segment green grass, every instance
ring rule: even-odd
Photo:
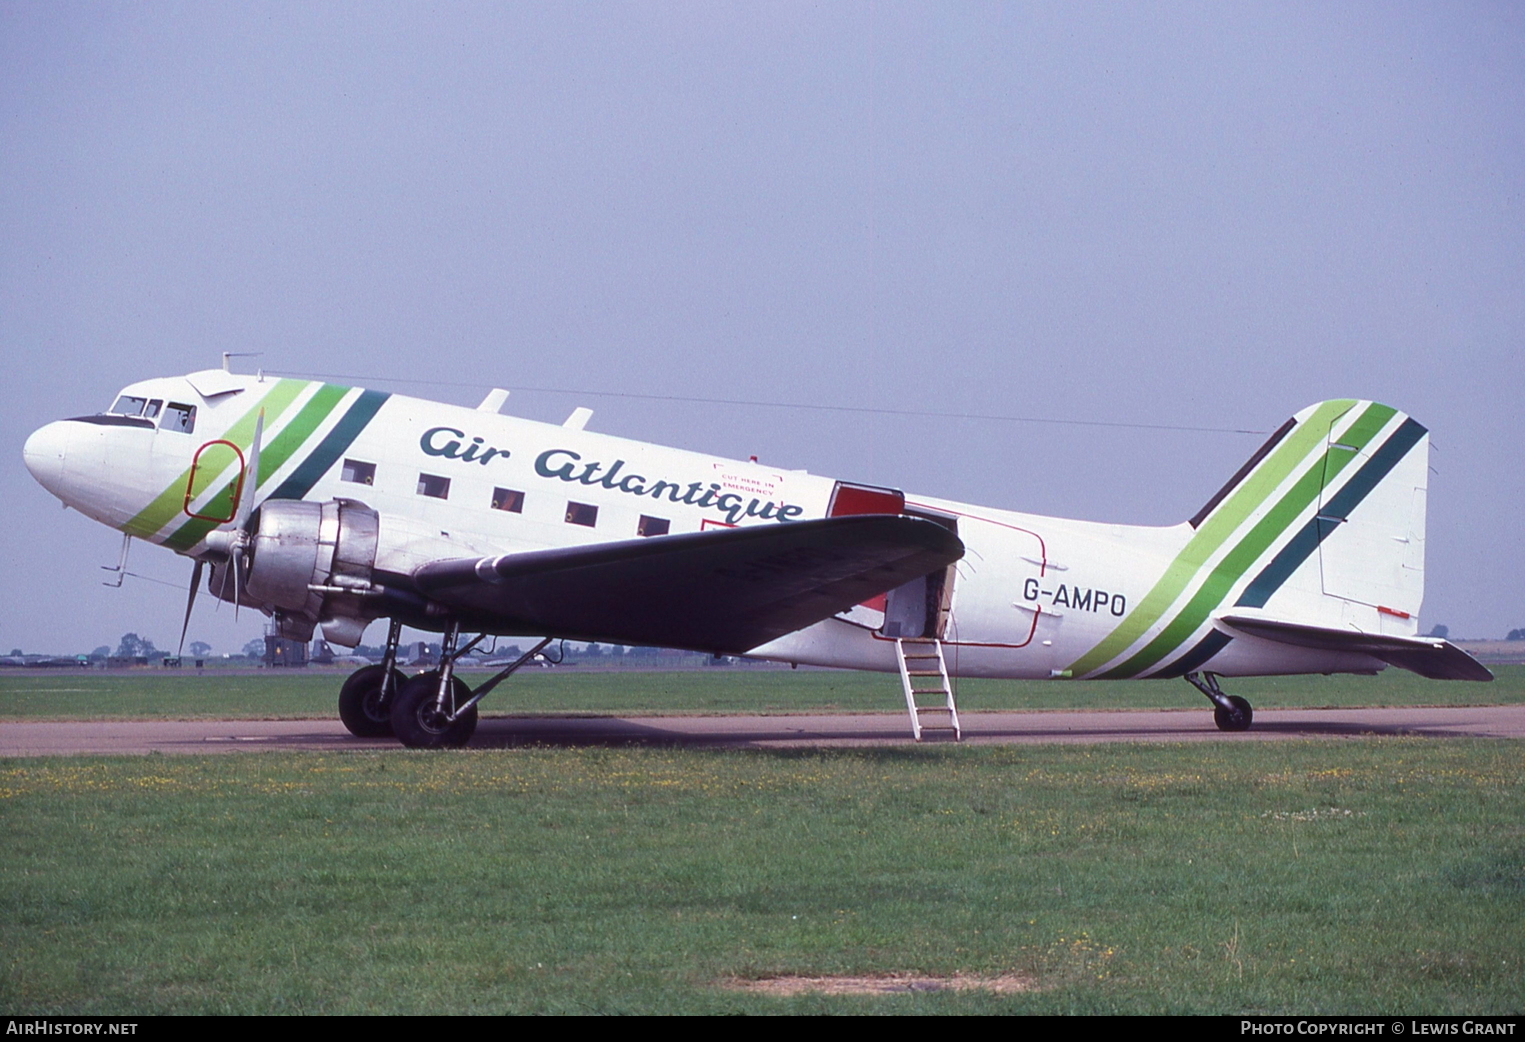
[[[483,702],[486,715],[557,712],[599,713],[897,711],[902,701],[895,675],[818,670],[714,669],[675,672],[528,670],[517,675]],[[30,674],[0,673],[0,720],[118,718],[332,718],[344,671],[269,671],[245,676],[211,672],[203,676],[147,670],[118,673]],[[1226,690],[1248,697],[1257,708],[1288,706],[1431,705],[1525,703],[1525,666],[1496,666],[1496,681],[1488,684],[1430,681],[1397,669],[1375,676],[1311,676],[1225,680]],[[1208,703],[1183,681],[1075,682],[960,680],[958,697],[962,709],[1205,708]]]
[[[633,748],[0,761],[0,1011],[12,1014],[503,1012],[1044,1012],[1519,1013],[1525,1006],[1525,799],[1518,742],[1369,740],[1263,743],[709,752]],[[730,977],[908,972],[1029,975],[1030,993],[776,998],[727,990]]]

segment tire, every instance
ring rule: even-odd
[[[1249,729],[1253,719],[1253,710],[1251,704],[1241,696],[1227,696],[1233,708],[1232,712],[1219,707],[1214,708],[1214,720],[1217,727],[1224,732],[1241,732]]]
[[[387,737],[393,734],[389,703],[382,701],[382,681],[385,675],[385,667],[379,664],[360,668],[348,677],[341,688],[338,705],[340,719],[353,735],[364,738]],[[392,690],[394,697],[406,681],[405,675],[394,668]]]
[[[434,703],[438,691],[439,671],[428,671],[412,678],[401,687],[391,705],[390,718],[393,732],[405,747],[420,749],[455,748],[466,745],[476,729],[478,717],[475,705],[451,723],[437,713]],[[453,694],[458,705],[470,698],[470,688],[459,678],[452,678]]]

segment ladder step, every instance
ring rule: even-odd
[[[914,735],[918,741],[929,738],[946,741],[962,741],[962,732],[940,641],[934,638],[900,638],[895,642],[903,689]],[[918,682],[934,686],[917,686]]]

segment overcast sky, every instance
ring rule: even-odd
[[[103,409],[126,382],[217,366],[220,351],[263,351],[243,368],[344,375],[390,390],[475,405],[488,385],[580,392],[514,391],[508,411],[558,422],[577,404],[595,408],[592,429],[1006,508],[1106,521],[1169,525],[1190,516],[1263,439],[1296,409],[1333,396],[1374,397],[1407,411],[1433,431],[1425,627],[1494,638],[1525,623],[1525,473],[1520,406],[1525,377],[1525,8],[1517,4],[390,4],[0,3],[0,329],[8,379],[0,470],[0,651],[86,651],[132,630],[173,648],[190,562],[139,543],[129,567],[154,578],[107,590],[97,566],[115,562],[120,537],[60,506],[23,469],[21,443],[47,420]],[[1208,432],[683,403],[646,395],[1220,429]],[[260,617],[202,601],[190,634],[229,652],[260,632]]]

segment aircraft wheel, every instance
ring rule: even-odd
[[[438,691],[439,675],[438,671],[429,671],[409,679],[398,692],[391,707],[390,718],[392,729],[398,739],[409,748],[451,748],[465,746],[475,731],[478,717],[475,705],[451,723],[438,712],[434,703]],[[470,688],[461,678],[452,678],[454,697],[459,704],[470,698]]]
[[[382,682],[385,675],[385,667],[379,664],[360,668],[346,679],[339,694],[339,717],[348,730],[357,737],[383,737],[392,735],[393,731],[390,715],[390,706],[382,699]],[[392,691],[394,696],[406,681],[405,674],[393,669]]]
[[[1219,707],[1214,708],[1214,720],[1217,727],[1224,732],[1241,732],[1249,729],[1253,719],[1253,710],[1251,704],[1241,696],[1228,696],[1228,701],[1234,706],[1232,711]]]

